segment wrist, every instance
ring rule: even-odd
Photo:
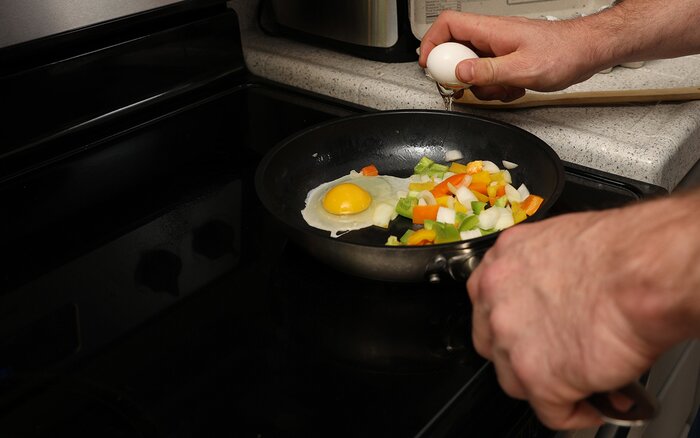
[[[660,352],[682,340],[700,335],[700,273],[697,267],[700,256],[700,244],[691,237],[700,235],[700,222],[695,219],[696,212],[700,205],[700,192],[678,196],[673,196],[620,209],[602,221],[601,225],[617,236],[610,248],[607,261],[616,267],[612,271],[614,292],[613,296],[621,312],[648,349],[653,352]]]

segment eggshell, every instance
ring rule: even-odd
[[[447,87],[456,88],[462,88],[469,87],[469,84],[462,83],[457,79],[455,70],[458,63],[465,59],[478,58],[478,55],[469,48],[462,44],[454,42],[446,42],[439,45],[432,49],[428,56],[426,65],[428,74],[437,82]]]

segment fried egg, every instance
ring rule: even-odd
[[[332,181],[324,183],[310,190],[307,194],[305,201],[305,207],[301,212],[304,219],[310,226],[330,232],[331,237],[337,237],[347,232],[372,226],[375,210],[385,204],[394,207],[401,196],[405,196],[408,190],[409,178],[400,178],[388,175],[366,176],[356,173],[352,173]]]

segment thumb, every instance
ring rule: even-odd
[[[509,55],[501,57],[489,58],[476,58],[462,61],[457,65],[456,72],[456,76],[461,82],[472,85],[481,86],[495,85],[514,86],[522,86],[516,82],[517,78],[512,73],[512,69],[509,65]]]

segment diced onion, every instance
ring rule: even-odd
[[[471,184],[472,180],[472,176],[470,175],[465,175],[462,180],[460,184],[460,186],[464,186],[467,187]]]
[[[486,230],[491,229],[494,227],[500,215],[499,211],[497,207],[492,207],[482,211],[479,215],[479,228]]]
[[[505,160],[502,160],[502,163],[505,169],[513,169],[519,166],[518,165],[518,164]]]
[[[426,204],[429,205],[433,205],[437,204],[437,202],[434,196],[431,192],[427,190],[424,190],[420,192],[419,199],[421,199],[425,200]]]
[[[423,206],[428,205],[426,201],[424,200],[426,199],[420,198],[419,197],[417,205]]]
[[[447,198],[446,206],[451,209],[454,209],[454,197],[451,196]]]
[[[483,161],[482,162],[482,169],[490,173],[496,173],[500,171],[500,170],[496,164],[490,161],[485,160]]]
[[[443,181],[449,178],[450,177],[455,175],[455,173],[453,172],[447,171],[445,172],[444,173],[442,179]]]
[[[520,194],[522,200],[525,200],[530,194],[529,190],[528,189],[525,185],[524,183],[522,184],[521,184],[517,190]]]
[[[456,216],[455,210],[450,208],[440,206],[437,213],[436,221],[448,224],[454,224]]]
[[[385,203],[380,203],[375,209],[373,215],[373,224],[380,227],[384,228],[388,228],[389,223],[391,220],[392,215],[395,210],[396,209],[389,204]]]
[[[350,175],[351,178],[356,178],[362,176],[362,174],[361,173],[356,171],[354,170],[355,169],[351,170],[349,175]]]
[[[508,170],[504,170],[503,173],[505,183],[512,184],[512,178],[510,173]]]
[[[405,197],[409,194],[407,192],[403,191],[397,191],[396,193],[396,197],[400,199]]]
[[[517,189],[516,189],[510,184],[506,184],[505,189],[505,194],[507,198],[510,203],[515,202],[521,202],[522,200],[520,193]]]
[[[431,181],[431,177],[428,175],[421,175],[420,180],[420,182],[426,182]]]
[[[499,216],[493,228],[497,230],[502,230],[509,227],[514,225],[514,220],[512,214],[512,212],[505,208],[493,207],[499,209]]]
[[[460,237],[462,240],[466,240],[478,237],[481,237],[481,232],[477,229],[472,230],[464,231],[460,232]]]
[[[448,189],[453,195],[456,194],[457,190],[457,186],[456,188],[452,183],[448,181],[447,184]]]
[[[456,191],[455,195],[460,203],[470,209],[471,202],[478,200],[474,193],[465,186],[460,186]]]
[[[445,155],[446,162],[447,161],[455,161],[460,160],[464,158],[462,153],[458,150],[448,150]]]

